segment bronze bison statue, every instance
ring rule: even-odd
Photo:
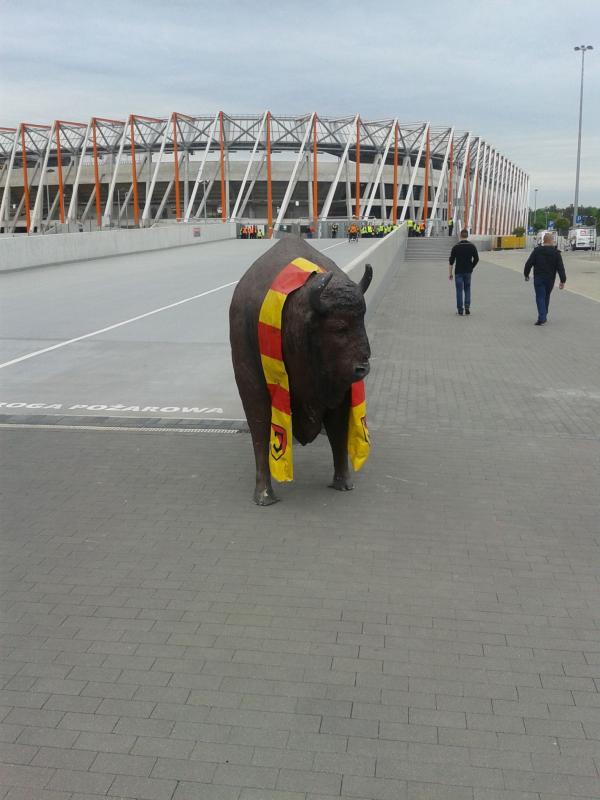
[[[372,279],[372,268],[367,264],[360,284],[354,283],[332,260],[300,238],[288,236],[282,239],[255,261],[237,284],[230,307],[230,338],[234,373],[252,438],[256,465],[255,502],[263,507],[278,502],[272,487],[271,476],[281,481],[292,480],[292,437],[303,445],[313,441],[324,427],[332,449],[334,470],[331,486],[343,492],[353,488],[349,467],[349,455],[356,470],[368,457],[369,439],[365,413],[363,380],[369,372],[370,349],[364,324],[365,306],[364,295]]]

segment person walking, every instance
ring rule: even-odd
[[[540,326],[546,324],[551,292],[554,288],[557,272],[560,280],[559,289],[563,289],[567,279],[561,253],[553,243],[553,237],[551,233],[546,233],[543,237],[542,244],[534,248],[526,262],[524,269],[524,275],[525,281],[529,281],[530,272],[533,268],[534,285],[538,317],[535,325]]]
[[[449,280],[453,279],[453,267],[455,263],[454,274],[456,293],[457,311],[458,315],[470,315],[471,295],[471,279],[472,273],[479,260],[479,256],[476,246],[468,240],[468,229],[462,229],[460,235],[460,241],[452,247],[449,259]]]
[[[449,219],[448,222],[448,235],[451,237],[453,235],[453,231],[454,225],[453,219]]]

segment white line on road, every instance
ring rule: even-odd
[[[345,244],[348,242],[344,241],[340,241],[333,245],[328,246],[319,252],[323,252],[333,248],[342,245],[340,244]]]
[[[92,332],[67,340],[51,346],[19,357],[4,363],[0,365],[0,369],[7,367],[40,355],[92,337],[115,329],[128,324],[178,306],[199,298],[206,296],[237,284],[238,281],[233,281],[228,283],[195,295],[150,311]]]
[[[115,329],[128,324],[164,311],[235,285],[239,281],[233,281],[207,291],[153,310],[95,331],[88,333],[24,355],[1,364],[0,369],[2,369],[40,355],[95,336]],[[346,243],[345,241],[340,241],[323,249],[320,253]]]

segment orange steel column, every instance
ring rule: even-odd
[[[94,117],[92,121],[92,134],[93,156],[95,191],[95,200],[96,210],[97,226],[101,228],[101,209],[100,182],[98,160],[96,126],[96,118]]]
[[[317,115],[315,114],[313,118],[313,184],[312,188],[313,202],[313,223],[316,231],[318,216],[318,175],[317,152]]]
[[[449,155],[450,162],[449,166],[448,189],[448,199],[447,220],[452,219],[452,195],[453,173],[454,169],[453,146],[453,137],[450,143],[450,157]]]
[[[267,172],[267,238],[272,238],[273,230],[273,214],[272,191],[271,151],[271,113],[267,111],[266,130],[266,150]]]
[[[25,137],[25,124],[22,123],[21,128],[22,160],[23,158],[23,179],[25,203],[26,230],[29,234],[31,224],[30,213],[30,195],[29,191],[27,167]]]
[[[224,133],[223,112],[221,111],[219,115],[220,123],[220,168],[221,176],[220,174],[221,192],[221,213],[222,221],[226,223],[227,217],[226,205],[225,179],[224,143]]]
[[[360,141],[360,117],[357,118],[356,135],[356,165],[355,188],[355,216],[357,220],[360,219]]]
[[[60,221],[63,225],[65,221],[64,206],[64,187],[63,183],[62,160],[60,137],[60,121],[56,121],[56,127],[55,131],[57,151],[57,171],[58,181],[59,199]]]
[[[395,226],[397,223],[397,212],[398,190],[398,186],[397,182],[398,178],[398,123],[395,127],[394,146],[393,177],[392,204],[392,222]]]
[[[429,127],[427,128],[426,145],[425,165],[424,188],[424,200],[422,210],[422,220],[427,224],[428,215],[429,187],[429,173],[430,151],[430,132]]]
[[[468,217],[470,197],[469,198],[470,186],[470,146],[466,157],[465,182],[465,196],[464,219],[464,228],[468,228]]]
[[[136,225],[139,225],[139,203],[137,177],[137,171],[135,155],[135,140],[134,115],[130,115],[130,136],[131,148],[132,170],[133,200],[133,207],[134,221]]]
[[[174,164],[175,201],[176,207],[176,220],[181,221],[180,186],[177,138],[177,115],[175,111],[172,116],[173,122],[173,142]]]
[[[476,234],[478,233],[478,218],[479,196],[479,192],[480,178],[481,168],[479,168],[476,174],[475,191],[474,215],[473,218],[473,233]]]

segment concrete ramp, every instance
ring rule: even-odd
[[[235,284],[252,262],[272,245],[269,241],[228,240],[199,247],[187,247],[70,264],[1,275],[2,310],[0,324],[0,413],[22,421],[29,417],[48,418],[49,423],[72,423],[75,416],[110,425],[116,418],[143,420],[150,425],[164,425],[173,420],[243,420],[243,412],[232,373],[228,328],[228,309]],[[349,243],[345,240],[316,240],[312,243],[358,279],[367,258],[375,264],[374,300],[383,284],[398,245],[388,241]]]

